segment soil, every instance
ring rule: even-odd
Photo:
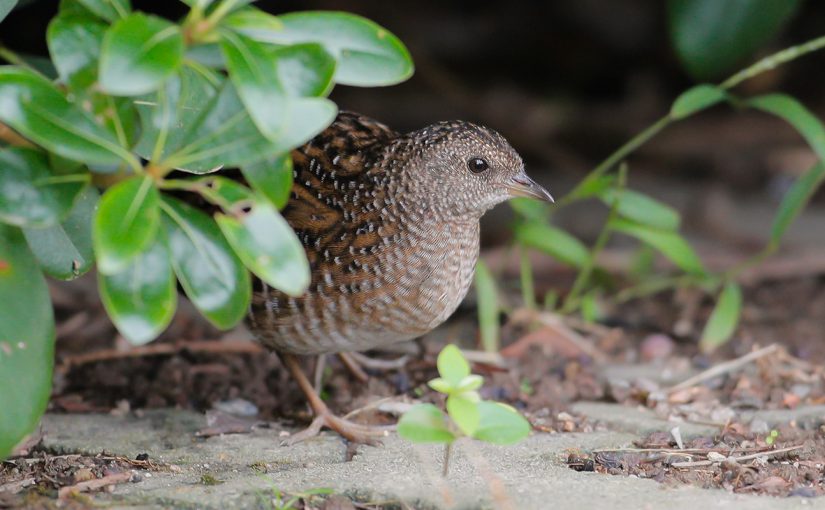
[[[488,377],[482,396],[507,402],[522,410],[539,432],[588,432],[604,426],[567,412],[569,404],[581,400],[607,401],[651,408],[660,416],[718,425],[720,432],[712,437],[698,437],[680,445],[693,453],[684,455],[672,434],[653,434],[629,451],[571,452],[567,462],[574,469],[651,478],[666,484],[688,484],[776,496],[821,496],[825,490],[825,428],[820,424],[790,422],[772,432],[759,420],[743,421],[743,410],[792,409],[801,405],[825,403],[825,349],[817,340],[821,317],[825,316],[825,277],[762,282],[747,290],[742,325],[734,340],[710,358],[697,352],[695,334],[710,312],[710,302],[697,295],[668,292],[620,306],[603,305],[605,315],[599,324],[550,322],[551,326],[536,327],[536,323],[553,315],[518,310],[503,318],[502,363],[474,363],[474,370]],[[212,424],[204,435],[248,431],[251,425],[276,421],[300,425],[310,420],[304,401],[276,358],[239,332],[224,334],[209,327],[193,313],[181,313],[159,341],[140,348],[127,348],[94,300],[58,284],[53,289],[59,321],[55,390],[49,409],[54,412],[122,412],[168,406],[207,412]],[[403,369],[393,371],[370,371],[367,383],[361,383],[331,355],[324,371],[324,396],[335,412],[347,413],[377,399],[406,400],[433,398],[424,384],[436,375],[434,358],[447,338],[473,349],[476,339],[475,310],[468,304],[442,328],[416,342]],[[52,455],[33,446],[25,456],[1,464],[0,485],[23,484],[16,499],[52,495],[89,477],[99,478],[136,467],[149,471],[166,468],[148,461],[100,456]],[[664,372],[697,371],[772,342],[780,344],[775,351],[737,370],[675,392],[661,381],[642,378],[604,379],[605,368],[630,362],[657,366]],[[366,421],[389,421],[387,416],[375,411],[358,415]],[[756,452],[768,452],[744,462],[731,458]],[[377,357],[395,358],[399,354],[373,353]],[[792,448],[784,454],[771,454],[775,449]]]

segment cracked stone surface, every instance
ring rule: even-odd
[[[516,509],[575,508],[583,507],[621,509],[667,508],[671,510],[747,508],[758,509],[825,508],[825,501],[794,498],[777,499],[690,487],[665,487],[651,480],[571,471],[564,463],[568,449],[588,450],[629,446],[638,435],[656,426],[655,419],[636,410],[615,405],[579,408],[579,412],[599,414],[598,418],[614,425],[622,423],[621,431],[583,434],[535,434],[517,446],[503,447],[462,440],[455,445],[448,478],[441,478],[442,446],[433,445],[413,445],[391,434],[380,447],[360,446],[349,462],[345,444],[331,433],[290,447],[280,446],[279,429],[259,429],[250,434],[227,435],[201,439],[194,432],[205,425],[205,418],[195,413],[173,410],[146,412],[142,417],[101,415],[47,415],[43,421],[44,446],[56,452],[96,454],[102,452],[133,457],[140,453],[148,453],[151,459],[177,465],[176,472],[140,472],[140,482],[114,486],[113,492],[93,494],[93,500],[101,506],[120,508],[272,508],[271,500],[276,490],[293,493],[325,487],[363,502],[404,503],[414,508],[441,509],[511,508]],[[222,483],[205,486],[201,478],[207,474]],[[669,430],[672,424],[659,420],[658,430]]]

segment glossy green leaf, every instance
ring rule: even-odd
[[[440,376],[450,384],[454,388],[458,386],[464,378],[470,375],[470,366],[458,347],[453,344],[448,344],[441,351],[437,359],[437,368]]]
[[[262,44],[232,31],[224,31],[221,35],[221,47],[227,66],[230,77],[241,99],[255,124],[263,135],[272,140],[277,140],[280,134],[285,129],[287,94],[280,80],[276,66],[276,61],[271,58]]]
[[[237,324],[244,316],[248,309],[251,293],[251,286],[249,273],[227,243],[214,220],[202,212],[174,199],[166,198],[163,202],[165,232],[173,268],[187,296],[206,318],[220,329],[228,329]]]
[[[547,224],[536,222],[531,222],[518,225],[515,232],[517,240],[523,245],[538,249],[567,264],[577,267],[581,267],[589,257],[589,253],[586,247],[579,240],[562,230]]]
[[[288,96],[298,97],[327,96],[333,88],[336,65],[336,59],[326,51],[322,45],[315,43],[306,43],[277,48],[269,53],[269,57],[277,62],[277,70],[278,78]]]
[[[654,248],[684,271],[690,273],[699,274],[704,273],[704,268],[700,260],[687,241],[676,232],[657,229],[622,218],[616,218],[611,223],[611,229],[634,237]]]
[[[7,457],[15,446],[28,434],[33,431],[45,409],[51,392],[55,334],[53,314],[47,285],[19,229],[0,223],[0,320],[0,389],[0,410],[0,459]]]
[[[164,244],[159,238],[145,250],[131,259],[126,267],[119,272],[112,274],[98,273],[98,281],[101,299],[107,312],[120,333],[132,343],[137,345],[144,344],[152,340],[168,326],[174,316],[177,300],[175,281],[170,262],[170,256]]]
[[[770,242],[777,246],[780,242],[782,237],[787,229],[806,205],[825,179],[825,163],[819,162],[797,178],[782,200],[775,216],[771,230]]]
[[[94,187],[87,187],[79,195],[68,215],[60,224],[44,228],[26,228],[23,232],[33,253],[43,270],[52,277],[64,280],[70,280],[86,273],[92,266],[94,262],[92,243],[91,220],[96,210],[99,194]]]
[[[239,98],[231,81],[227,80],[218,94],[207,107],[202,117],[198,119],[195,127],[187,133],[180,149],[170,156],[168,161],[172,166],[193,172],[200,173],[224,166],[239,166],[284,153],[306,142],[330,124],[336,116],[335,104],[325,99],[307,99],[302,108],[292,109],[293,101],[287,109],[287,129],[277,141],[273,142],[263,136],[251,120]]]
[[[11,66],[1,66],[0,71],[0,121],[4,122],[26,137],[50,151],[66,158],[90,164],[109,165],[109,171],[115,171],[122,162],[135,161],[134,157],[125,149],[119,146],[115,136],[95,122],[86,112],[66,99],[48,80],[29,70]]]
[[[481,344],[484,350],[488,352],[498,352],[499,348],[499,309],[498,294],[494,278],[489,269],[483,261],[479,260],[476,265],[476,270],[474,279],[476,293],[478,304],[478,319],[479,323]]]
[[[747,101],[747,105],[777,116],[789,123],[801,134],[821,160],[825,160],[825,128],[820,120],[806,107],[793,97],[783,94],[770,94],[753,98]]]
[[[0,0],[0,22],[2,22],[5,18],[14,8],[17,3],[17,0]],[[4,456],[0,453],[0,459]]]
[[[109,274],[121,272],[136,256],[142,252],[155,240],[160,220],[160,195],[150,176],[136,176],[121,182],[107,190],[100,201],[99,207],[94,219],[93,232],[93,241],[99,269],[102,273]]]
[[[397,429],[399,436],[412,442],[425,443],[451,443],[456,436],[450,431],[445,414],[432,404],[418,404],[405,413],[398,422]]]
[[[121,18],[125,18],[131,10],[130,0],[76,0],[91,12],[109,22],[113,22]]]
[[[668,13],[670,34],[676,53],[686,70],[695,78],[703,80],[717,79],[732,71],[757,50],[773,38],[798,9],[800,0],[730,0],[726,1],[712,0],[668,0]]]
[[[34,150],[22,148],[9,148],[0,151],[0,221],[19,226],[32,227],[44,227],[56,224],[69,210],[77,196],[89,182],[90,176],[87,171],[64,175],[57,175],[52,172],[45,154]]]
[[[47,32],[47,39],[49,52],[60,77],[61,81],[78,90],[90,87],[97,80],[97,70],[103,36],[107,26],[90,16],[79,14],[62,14],[50,21]]]
[[[293,169],[292,160],[288,152],[242,166],[241,170],[248,183],[257,191],[268,199],[279,209],[285,207],[289,199],[293,181]]]
[[[681,94],[673,103],[670,114],[673,119],[680,120],[712,106],[726,100],[728,96],[725,90],[713,85],[705,84],[701,84],[693,87]]]
[[[142,95],[158,89],[179,67],[183,58],[184,45],[183,36],[179,26],[161,18],[140,13],[134,13],[118,21],[106,31],[101,49],[99,79],[102,90],[110,95],[131,96]]]
[[[599,197],[611,208],[617,201],[616,210],[618,215],[633,221],[656,228],[666,230],[678,230],[680,223],[680,215],[676,210],[644,194],[628,189],[619,190],[612,188],[602,193]]]
[[[451,395],[447,398],[446,405],[449,416],[458,427],[461,432],[468,436],[472,436],[478,429],[480,422],[480,415],[478,407],[479,403],[477,400],[468,399],[461,395]]]
[[[505,445],[513,444],[527,437],[531,429],[529,422],[514,409],[504,404],[493,402],[483,401],[478,403],[477,407],[480,415],[478,428],[473,435],[474,438],[491,443]]]
[[[198,126],[217,93],[217,87],[222,83],[222,79],[212,75],[204,75],[185,65],[178,73],[169,79],[159,91],[140,98],[136,103],[141,122],[141,136],[135,148],[136,152],[146,159],[154,159],[155,152],[161,160],[181,147],[188,134]],[[213,77],[218,83],[212,82]]]
[[[216,218],[218,225],[231,246],[246,266],[265,282],[289,295],[301,295],[310,283],[310,269],[303,247],[292,229],[271,203],[262,198],[256,197],[253,201],[247,203],[232,215],[217,213]]]
[[[413,64],[408,51],[398,38],[373,22],[362,17],[342,12],[315,11],[290,13],[279,17],[282,27],[273,22],[268,25],[236,27],[238,31],[258,41],[286,45],[302,43],[320,43],[338,62],[335,77],[336,83],[359,86],[378,86],[395,84],[405,80],[413,74]]]
[[[478,389],[482,386],[483,382],[483,377],[479,375],[474,374],[470,374],[462,379],[456,388],[457,391],[464,392],[474,391]]]
[[[704,329],[700,343],[700,349],[704,352],[710,352],[727,341],[735,331],[741,311],[742,303],[742,294],[739,285],[734,282],[728,282],[722,290],[715,307]]]

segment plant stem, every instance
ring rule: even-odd
[[[449,464],[452,446],[453,442],[448,442],[445,446],[444,455],[442,475],[445,479],[448,476]]]
[[[520,261],[520,273],[522,297],[525,307],[531,310],[536,309],[535,289],[533,283],[533,275],[532,266],[529,257],[528,249],[523,245],[519,247]]]
[[[617,183],[617,199],[612,202],[608,217],[594,244],[587,259],[578,274],[570,292],[565,299],[560,312],[562,314],[569,314],[578,307],[580,301],[579,296],[588,282],[597,262],[597,258],[609,239],[612,232],[612,224],[617,215],[618,205],[621,198],[621,193],[625,187],[627,168],[627,164],[622,164],[619,170],[619,177]]]
[[[0,122],[0,140],[4,141],[13,146],[32,148],[36,148],[36,145],[18,134],[6,125]]]
[[[751,78],[812,52],[825,48],[825,36],[821,36],[802,44],[785,49],[761,59],[747,68],[736,73],[720,84],[720,88],[726,89],[730,89]]]
[[[559,200],[556,208],[562,207],[576,200],[579,192],[585,185],[601,176],[611,169],[615,165],[648,141],[674,121],[669,114],[658,120],[653,124],[632,138],[595,168],[571,191]]]

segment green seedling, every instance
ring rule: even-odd
[[[777,430],[773,429],[773,431],[772,429],[767,437],[766,436],[765,443],[770,446],[774,444],[779,435],[779,433]]]
[[[404,414],[398,424],[398,432],[400,436],[413,442],[424,443],[445,443],[445,452],[443,474],[447,475],[452,444],[460,437],[468,437],[491,443],[504,445],[516,443],[528,436],[531,428],[529,422],[513,408],[505,404],[483,400],[477,391],[483,384],[483,377],[471,373],[469,364],[457,347],[449,344],[440,353],[437,360],[437,366],[440,377],[431,380],[428,384],[432,389],[447,396],[445,406],[446,412],[432,404],[417,404]]]

